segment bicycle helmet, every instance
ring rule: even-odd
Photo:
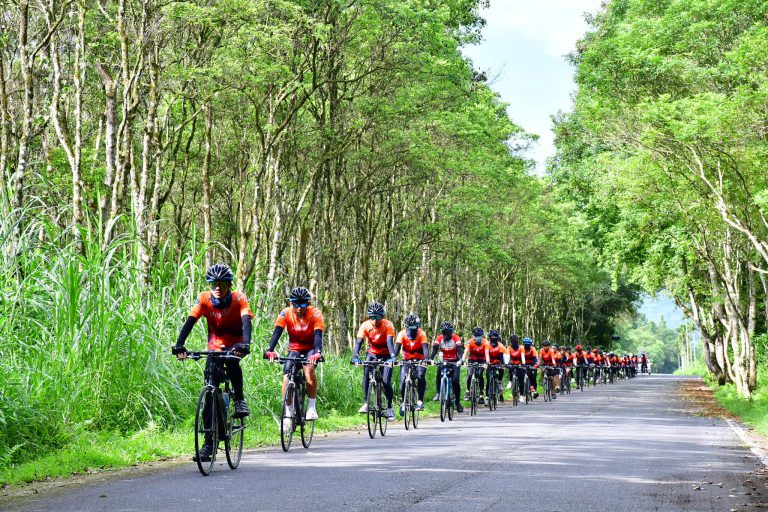
[[[519,343],[519,338],[517,334],[512,334],[509,338],[510,343]]]
[[[368,306],[367,313],[368,317],[377,317],[382,318],[386,315],[385,307],[381,303],[377,302],[373,302]]]
[[[414,314],[410,314],[405,317],[404,322],[405,326],[408,327],[416,328],[420,327],[421,322],[418,316]]]
[[[290,302],[308,302],[312,300],[312,296],[308,289],[304,287],[296,287],[291,290],[289,298]]]
[[[225,281],[230,282],[234,280],[234,276],[230,267],[222,263],[218,263],[213,265],[207,269],[205,277],[206,282],[210,283],[218,281]]]
[[[582,346],[580,345],[576,345],[575,350],[578,351],[582,351]]]
[[[451,333],[454,331],[454,327],[450,322],[446,321],[444,321],[440,326],[440,330],[443,334],[447,332]]]
[[[494,340],[498,340],[500,339],[500,335],[498,331],[494,329],[490,331],[489,331],[488,335],[489,339]]]
[[[592,349],[593,354],[594,353],[598,353],[599,351],[600,350],[596,347]]]
[[[483,329],[479,327],[476,327],[472,329],[472,335],[475,336],[482,336],[484,335],[484,331]]]
[[[550,345],[550,341],[545,339],[542,343],[542,347],[549,347]]]
[[[533,342],[531,338],[527,337],[526,336],[523,340],[524,346],[529,347],[531,346]]]

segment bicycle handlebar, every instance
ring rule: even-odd
[[[194,360],[198,360],[204,357],[211,357],[223,359],[242,360],[242,358],[234,355],[232,351],[187,351],[186,354],[187,354],[186,358]]]
[[[285,357],[279,356],[269,361],[272,362],[277,363],[294,362],[298,362],[302,364],[313,364],[317,365],[317,363],[324,362],[324,357],[321,357],[316,363],[312,363],[305,357]]]

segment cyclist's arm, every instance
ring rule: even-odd
[[[357,338],[356,338],[353,350],[353,358],[358,358],[359,351],[361,347],[363,341],[363,337],[359,337]]]
[[[251,316],[246,314],[242,316],[243,336],[243,344],[250,347],[252,332],[252,320]]]
[[[429,346],[427,342],[423,342],[422,347],[423,353],[425,357],[425,361],[429,359]]]
[[[314,334],[314,348],[317,354],[318,353],[322,353],[322,351],[323,331],[320,329],[315,329]]]
[[[389,351],[390,357],[390,358],[394,358],[395,356],[394,340],[394,336],[388,334],[387,339],[387,346]]]
[[[459,345],[457,348],[457,360],[460,361],[463,359],[463,346]]]
[[[439,345],[435,344],[434,344],[432,348],[431,355],[427,358],[433,361],[439,350]]]
[[[283,332],[283,327],[276,326],[274,330],[271,338],[269,344],[267,352],[273,352]]]
[[[176,342],[176,347],[184,347],[185,342],[192,330],[198,319],[192,316],[189,316],[182,327]]]
[[[487,364],[490,364],[490,357],[489,350],[486,346],[485,353],[485,359]]]

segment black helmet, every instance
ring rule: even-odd
[[[384,317],[386,313],[385,308],[381,303],[377,302],[372,302],[368,307],[367,311],[367,315],[371,317],[373,316]]]
[[[568,352],[570,352],[571,351],[571,347],[569,346],[567,346],[563,349]]]
[[[550,345],[550,341],[548,340],[544,340],[542,343],[542,347],[549,347]]]
[[[454,331],[454,327],[450,322],[446,321],[444,321],[440,326],[440,331],[443,332],[448,331],[452,332]]]
[[[509,338],[510,343],[519,343],[519,336],[516,334],[512,334]]]
[[[410,314],[405,317],[404,322],[405,326],[408,327],[416,327],[416,328],[420,327],[420,320],[418,316],[414,314]]]
[[[489,331],[488,335],[489,339],[500,339],[500,335],[498,331],[494,329],[490,331]]]
[[[205,278],[208,283],[211,283],[217,281],[226,281],[230,282],[233,281],[234,276],[229,266],[219,263],[211,266],[206,272]]]
[[[472,334],[474,336],[482,336],[484,335],[484,331],[483,329],[479,327],[475,327],[474,329],[473,327]]]
[[[291,290],[289,298],[290,302],[308,302],[312,300],[312,296],[309,290],[304,287],[296,287]]]

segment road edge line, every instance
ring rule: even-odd
[[[735,434],[746,444],[750,447],[750,451],[756,456],[764,466],[768,467],[768,453],[764,450],[757,446],[747,430],[737,422],[731,419],[725,418],[726,422]]]

